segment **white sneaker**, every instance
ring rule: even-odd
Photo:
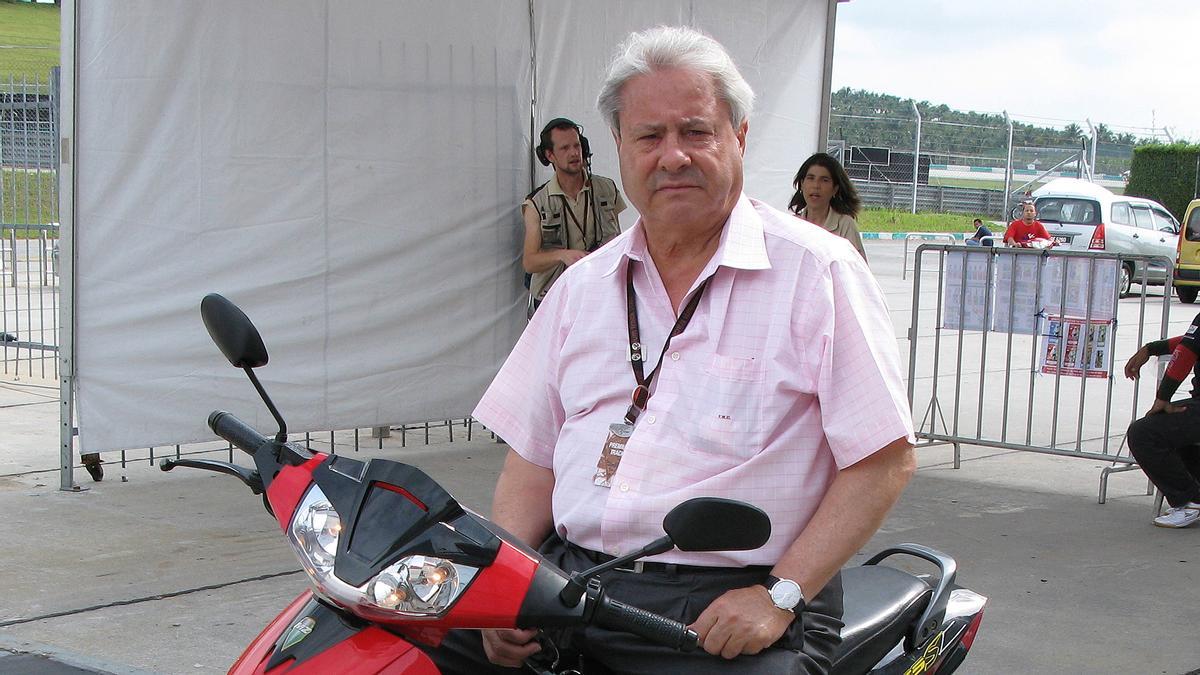
[[[1193,502],[1189,502],[1183,506],[1170,508],[1162,515],[1154,519],[1154,525],[1161,527],[1172,528],[1182,528],[1187,527],[1200,520],[1200,504]]]

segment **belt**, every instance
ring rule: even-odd
[[[771,566],[749,566],[737,568],[710,566],[702,566],[639,560],[627,564],[627,566],[614,568],[614,571],[637,574],[646,573],[653,573],[673,575],[680,574],[726,573],[742,571],[760,573],[765,577],[771,570]],[[566,548],[571,551],[580,554],[596,565],[602,564],[614,560],[615,556],[580,547],[568,541],[564,541]]]

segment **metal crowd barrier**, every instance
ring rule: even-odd
[[[934,244],[924,244],[916,250],[909,343],[908,397],[921,444],[954,444],[954,468],[961,467],[961,444],[1092,459],[1112,463],[1101,472],[1099,500],[1104,503],[1110,473],[1137,468],[1134,459],[1124,451],[1125,428],[1151,406],[1156,382],[1149,368],[1134,382],[1123,379],[1123,363],[1142,343],[1169,336],[1172,261],[1165,258],[1115,254]],[[1119,278],[1122,265],[1140,267],[1141,294],[1121,300]],[[1162,298],[1147,294],[1147,267],[1150,260],[1167,268]],[[931,280],[937,285],[933,303],[921,292]]]
[[[923,241],[940,241],[944,240],[953,245],[956,241],[953,235],[941,233],[910,233],[906,235],[904,242],[904,255],[902,261],[902,279],[907,279],[909,254],[909,245],[910,241],[918,240]]]
[[[57,224],[31,225],[0,223],[0,295],[0,375],[52,379],[58,376],[59,298]]]

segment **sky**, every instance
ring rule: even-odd
[[[949,106],[956,109],[998,113],[1005,110],[1018,121],[1060,127],[1073,121],[1086,131],[1086,120],[1140,136],[1150,136],[1149,128],[1168,128],[1174,139],[1200,143],[1200,0],[906,0],[852,0],[838,4],[832,79],[833,88],[851,87]]]

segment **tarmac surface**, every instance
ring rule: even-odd
[[[117,456],[105,456],[106,479],[94,484],[80,468],[74,473],[84,492],[59,491],[57,385],[49,381],[0,379],[0,513],[4,514],[0,578],[0,673],[213,673],[226,671],[248,643],[308,583],[276,524],[249,491],[231,477],[181,469],[165,474],[145,460],[122,467]],[[964,445],[961,469],[953,469],[951,447],[942,445],[918,450],[919,470],[906,493],[859,559],[895,542],[919,542],[952,554],[959,562],[959,582],[990,598],[980,631],[961,673],[1185,673],[1200,668],[1200,528],[1165,530],[1151,526],[1153,500],[1139,471],[1112,475],[1106,505],[1097,504],[1098,479],[1107,462]],[[359,457],[381,456],[417,465],[444,485],[460,502],[486,513],[506,449],[477,425],[469,442],[461,425],[450,443],[445,428],[433,430],[430,444],[410,431],[404,449],[397,431],[378,448],[364,430]],[[912,283],[901,279],[902,241],[869,241],[866,249],[892,309],[894,333],[905,352]],[[1199,308],[1172,301],[1170,325],[1179,333]],[[338,435],[338,452],[354,453],[352,435]],[[1049,410],[1034,410],[1036,426],[1050,425]],[[1130,346],[1117,349],[1117,364],[1129,357]],[[314,448],[327,448],[328,434]]]

